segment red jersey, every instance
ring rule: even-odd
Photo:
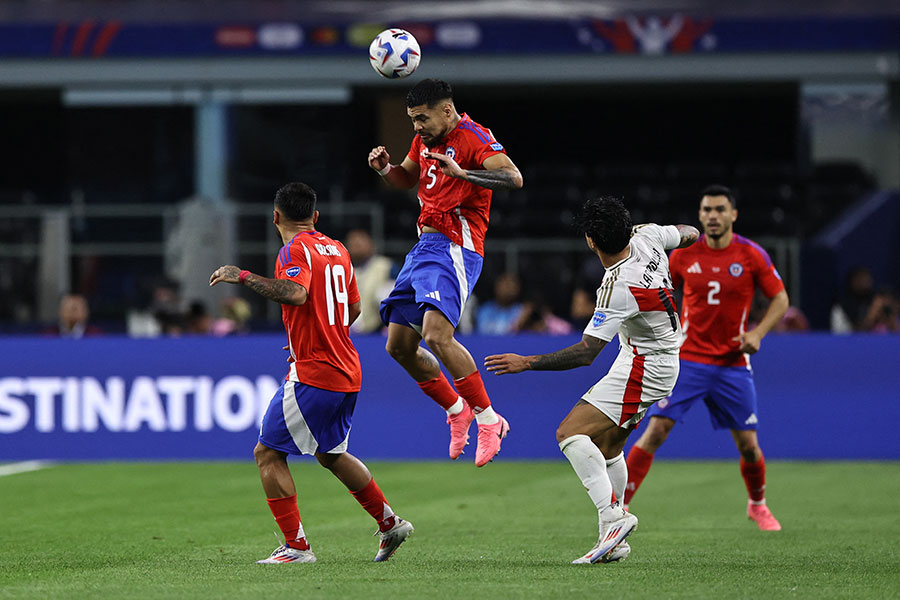
[[[418,194],[421,210],[417,225],[420,232],[423,226],[433,227],[458,245],[484,256],[484,240],[488,226],[492,191],[488,189],[460,179],[444,175],[437,161],[424,158],[422,154],[428,151],[444,154],[453,158],[463,170],[483,170],[482,163],[491,156],[505,152],[503,146],[495,140],[490,130],[479,125],[463,114],[457,126],[433,148],[426,148],[418,135],[413,138],[408,157],[419,165],[419,179]]]
[[[298,233],[280,250],[275,267],[275,277],[295,282],[307,289],[307,300],[302,306],[282,305],[282,314],[293,362],[285,379],[336,392],[355,392],[361,389],[361,368],[358,354],[349,336],[349,306],[361,300],[349,254],[342,244],[316,231]]]
[[[785,288],[782,280],[765,250],[747,238],[734,234],[732,241],[725,249],[715,249],[708,246],[703,235],[692,246],[672,251],[669,261],[674,287],[684,287],[682,321],[685,339],[681,348],[681,358],[707,364],[730,366],[743,366],[748,364],[746,355],[738,351],[740,343],[734,338],[744,333],[748,314],[757,286],[770,299]]]

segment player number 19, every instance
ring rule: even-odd
[[[717,296],[720,290],[720,283],[714,280],[708,282],[709,288],[707,299],[709,305],[716,305],[720,304],[720,300]]]
[[[349,319],[348,296],[345,270],[343,266],[338,264],[333,266],[329,264],[325,268],[325,280],[326,298],[328,317],[330,325],[335,325],[336,321],[335,310],[336,303],[343,305],[343,326],[349,326]]]

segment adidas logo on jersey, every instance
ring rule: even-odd
[[[698,262],[694,262],[687,270],[688,273],[693,273],[698,274],[702,273],[701,267],[700,266]]]
[[[754,412],[752,413],[745,422],[745,425],[753,425],[758,424],[758,419]]]
[[[434,291],[426,294],[425,297],[439,301],[441,300],[439,291]]]

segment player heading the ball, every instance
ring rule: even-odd
[[[377,145],[368,155],[368,165],[394,187],[408,189],[418,185],[418,199],[421,207],[417,225],[419,240],[407,256],[390,295],[381,303],[381,316],[388,329],[387,351],[409,374],[426,394],[446,411],[451,433],[449,458],[458,459],[468,441],[468,431],[473,418],[479,424],[475,462],[480,468],[494,457],[509,429],[507,421],[494,411],[475,362],[466,348],[453,337],[460,316],[481,272],[493,189],[520,189],[523,184],[522,175],[490,131],[456,110],[450,85],[442,80],[424,79],[410,90],[405,101],[415,134],[409,151],[399,165],[392,165],[386,147]],[[454,378],[455,390],[443,374],[438,359]],[[419,345],[423,338],[431,352]]]

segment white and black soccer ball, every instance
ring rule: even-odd
[[[390,79],[407,77],[415,71],[419,64],[421,56],[419,44],[413,35],[404,29],[391,28],[379,33],[370,44],[369,53],[370,62],[375,71],[384,77]]]

